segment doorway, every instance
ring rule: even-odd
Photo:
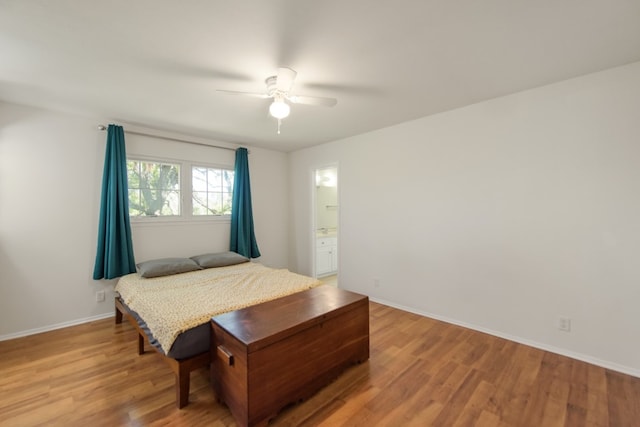
[[[314,226],[313,230],[314,264],[315,277],[328,284],[338,287],[338,246],[339,224],[338,171],[337,165],[332,165],[315,169],[314,174]]]

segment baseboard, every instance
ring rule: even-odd
[[[38,328],[28,330],[10,334],[0,335],[0,341],[4,341],[8,340],[37,334],[51,331],[68,327],[103,319],[115,316],[113,312],[103,314],[94,316],[56,324]]]
[[[381,299],[368,297],[371,301],[426,317],[463,327],[522,344],[578,360],[618,372],[640,378],[640,370],[626,366],[592,357],[587,355],[570,351],[560,348],[514,336],[460,321],[398,304]]]

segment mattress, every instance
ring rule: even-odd
[[[168,276],[152,278],[142,278],[136,273],[124,276],[118,282],[115,289],[121,300],[127,307],[147,334],[150,343],[162,353],[176,359],[183,359],[210,350],[210,333],[209,320],[214,316],[309,289],[320,284],[318,280],[291,272],[285,269],[273,269],[254,262],[249,262],[232,266],[208,269]]]

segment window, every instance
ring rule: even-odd
[[[232,198],[234,179],[234,170],[221,167],[202,165],[195,165],[187,161],[139,159],[128,158],[127,163],[129,198],[129,209],[130,217],[142,220],[146,218],[162,218],[181,221],[195,219],[204,220],[208,218],[223,217],[231,214]]]
[[[136,160],[127,160],[129,199],[129,216],[140,217],[176,216],[181,215],[180,178],[180,164],[175,164]]]
[[[192,213],[194,216],[211,215],[231,215],[232,196],[234,179],[234,171],[230,170],[197,166],[192,167]]]

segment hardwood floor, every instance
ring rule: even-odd
[[[318,279],[324,284],[330,285],[336,287],[338,287],[338,283],[337,274],[333,274],[335,275],[325,276]]]
[[[552,426],[640,426],[640,379],[487,335],[378,304],[370,303],[371,356],[368,362],[351,368],[309,400],[285,409],[271,422],[272,426]],[[190,404],[182,410],[175,409],[174,375],[153,351],[138,357],[136,333],[127,322],[117,326],[109,319],[0,343],[0,426],[58,425],[63,426],[156,426],[235,426],[227,407],[216,404],[205,368],[192,373]]]

